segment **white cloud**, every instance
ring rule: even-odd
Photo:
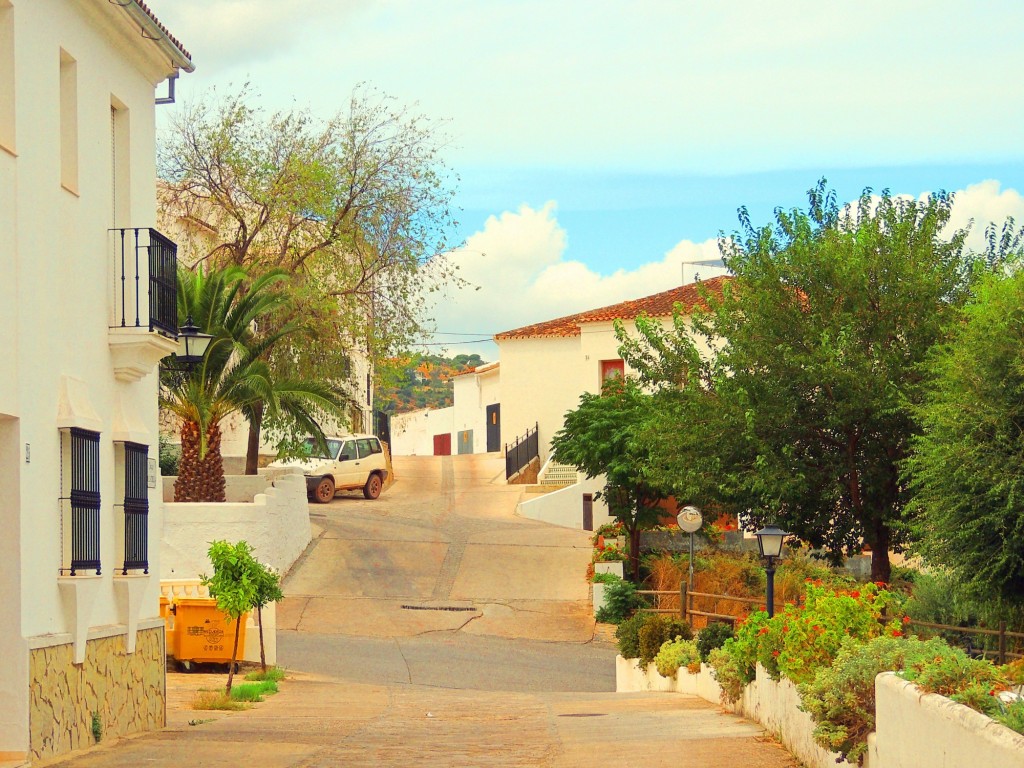
[[[1000,181],[986,180],[956,192],[949,222],[947,226],[959,229],[965,227],[973,220],[973,226],[967,240],[968,248],[982,252],[985,248],[985,229],[990,224],[994,224],[998,234],[1008,217],[1013,217],[1018,225],[1024,225],[1024,197],[1014,188],[1001,189]]]
[[[631,270],[622,269],[605,276],[580,261],[564,259],[568,236],[557,220],[557,205],[551,200],[538,210],[524,204],[515,212],[508,211],[488,218],[482,230],[469,237],[465,247],[449,255],[470,286],[459,289],[450,288],[436,305],[434,315],[438,332],[475,333],[474,338],[485,338],[502,331],[656,293],[681,284],[685,275],[688,283],[694,271],[707,277],[721,273],[706,262],[716,262],[721,257],[716,239],[699,242],[682,239],[660,259]],[[972,219],[975,223],[968,242],[969,247],[983,250],[985,225],[995,221],[998,228],[1009,215],[1024,224],[1024,197],[1014,189],[1002,189],[998,181],[986,180],[955,192],[950,226],[963,227]],[[455,341],[458,337],[439,335],[437,341],[453,340],[448,352],[479,352],[487,359],[494,359],[497,351],[493,344],[466,344]]]
[[[461,289],[450,289],[437,303],[434,314],[438,332],[477,333],[481,338],[525,325],[656,293],[681,284],[683,263],[715,259],[718,255],[717,241],[711,240],[701,243],[681,241],[659,261],[644,264],[633,270],[619,270],[610,275],[602,275],[581,262],[563,259],[568,236],[557,221],[555,202],[549,202],[539,209],[524,205],[517,211],[489,217],[483,229],[468,238],[466,246],[450,255],[460,275],[472,285]],[[492,345],[484,347],[453,343],[451,349],[457,351],[478,351],[493,358],[496,350]],[[440,335],[438,341],[454,338]]]

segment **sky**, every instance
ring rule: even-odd
[[[1024,50],[1019,41],[1024,5],[1018,1],[883,0],[851,2],[651,0],[428,0],[151,0],[152,10],[192,54],[197,71],[178,80],[178,102],[250,82],[266,110],[302,107],[325,119],[346,105],[354,88],[364,83],[429,117],[446,137],[443,161],[458,177],[453,259],[468,286],[443,291],[431,315],[435,332],[418,351],[475,353],[496,360],[496,344],[476,341],[501,331],[670,289],[683,280],[683,262],[703,262],[687,269],[710,276],[719,234],[736,229],[738,208],[746,206],[755,224],[768,222],[775,208],[805,205],[806,191],[824,176],[843,200],[855,200],[865,187],[918,197],[941,189],[955,193],[955,222],[975,221],[972,239],[978,244],[985,224],[1012,215],[1024,223],[1024,104],[1016,95]],[[160,107],[162,119],[179,106]]]

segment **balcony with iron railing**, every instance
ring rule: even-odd
[[[178,328],[176,280],[177,260],[177,245],[153,228],[122,228],[110,230],[112,290],[109,340],[116,379],[124,381],[137,381],[152,371],[160,360],[175,351]]]

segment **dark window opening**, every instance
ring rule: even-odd
[[[148,445],[126,442],[124,448],[124,559],[122,573],[126,574],[131,570],[141,570],[148,575],[148,513],[149,509],[148,494]]]
[[[100,494],[99,433],[78,428],[70,428],[61,439],[67,450],[62,453],[62,470],[67,481],[66,494],[62,499],[64,509],[69,509],[67,528],[62,525],[62,533],[70,528],[70,540],[64,539],[64,562],[68,564],[62,571],[67,570],[73,577],[80,570],[94,570],[98,576],[101,572],[100,545],[100,519],[101,501]]]

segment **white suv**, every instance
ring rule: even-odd
[[[269,466],[275,468],[301,467],[306,479],[309,498],[318,503],[328,503],[334,498],[338,490],[361,490],[366,499],[378,499],[388,475],[387,463],[383,448],[378,438],[371,435],[358,434],[326,438],[327,454],[318,448],[316,439],[307,438],[305,442],[309,457],[302,459],[284,459],[273,462]]]

